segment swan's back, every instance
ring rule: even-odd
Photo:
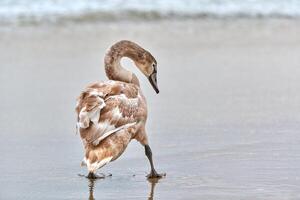
[[[105,82],[97,82],[89,85],[79,96],[77,102],[76,110],[78,118],[77,128],[79,129],[80,135],[84,143],[96,146],[104,139],[110,135],[118,131],[136,124],[141,120],[146,119],[147,115],[145,100],[138,86],[133,84],[110,80]]]

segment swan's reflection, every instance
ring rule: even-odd
[[[89,186],[88,184],[89,190],[89,198],[87,199],[91,200],[95,200],[94,196],[93,195],[94,188],[96,179],[88,179],[89,181]]]
[[[155,187],[159,180],[160,179],[148,179],[148,180],[150,187],[150,191],[147,199],[149,200],[153,200],[154,198]],[[95,182],[98,180],[96,179],[88,179],[89,195],[89,196],[88,200],[95,200],[94,196],[93,192],[94,194]]]
[[[148,183],[149,182],[151,187],[150,192],[148,198],[148,200],[153,200],[154,199],[154,195],[155,187],[158,182],[159,179],[148,179]]]

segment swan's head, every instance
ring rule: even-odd
[[[136,43],[127,40],[123,40],[118,42],[111,47],[106,54],[105,59],[105,65],[106,73],[109,78],[113,80],[120,80],[138,85],[140,84],[135,74],[130,72],[124,75],[124,70],[118,73],[119,68],[115,66],[117,66],[121,67],[114,62],[119,62],[122,57],[127,57],[133,60],[135,64],[140,70],[149,80],[156,93],[159,93],[157,82],[157,63],[155,59],[151,54],[151,53],[144,49]],[[111,70],[115,67],[117,70]]]
[[[141,71],[148,79],[152,86],[156,92],[157,93],[159,93],[159,90],[157,84],[157,62],[155,59],[148,51],[144,50],[144,52],[138,54],[139,59],[137,59],[136,58],[135,63]]]

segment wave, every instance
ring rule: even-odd
[[[296,0],[208,0],[42,0],[2,0],[0,3],[0,23],[30,23],[70,21],[81,21],[98,20],[102,21],[119,20],[145,20],[168,19],[178,19],[211,17],[216,18],[241,17],[254,18],[259,17],[274,18],[300,18],[300,1]]]

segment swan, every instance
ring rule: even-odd
[[[121,66],[120,62],[123,57],[127,57],[133,60],[136,66],[149,80],[156,93],[159,93],[157,82],[157,62],[150,52],[144,49],[134,42],[123,40],[111,46],[107,52],[104,59],[105,69],[106,74],[109,80],[91,83],[83,90],[77,100],[76,110],[77,116],[77,128],[84,146],[85,154],[82,164],[87,166],[88,172],[87,178],[100,178],[96,173],[98,169],[112,161],[116,160],[125,150],[131,140],[135,139],[144,146],[145,152],[150,164],[151,170],[147,178],[162,178],[166,173],[157,173],[154,167],[151,148],[150,148],[146,132],[145,126],[147,118],[147,107],[146,100],[141,90],[138,78],[135,74],[125,69]]]

